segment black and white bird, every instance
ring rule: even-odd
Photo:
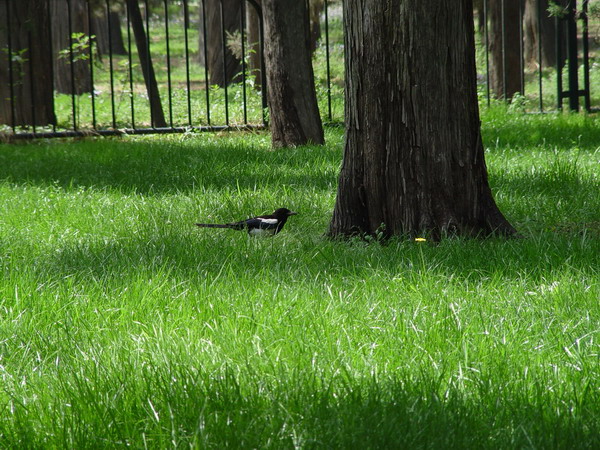
[[[279,208],[269,215],[264,215],[251,218],[242,221],[224,224],[208,224],[196,223],[197,226],[211,228],[227,228],[237,230],[247,230],[248,234],[252,236],[269,235],[274,235],[280,232],[284,226],[289,216],[298,214],[286,208]]]

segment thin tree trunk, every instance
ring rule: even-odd
[[[51,38],[49,27],[49,12],[46,2],[34,0],[0,0],[0,123],[12,125],[47,125],[57,123],[53,107],[52,58]],[[10,36],[11,57],[9,60],[9,34]],[[10,89],[11,83],[13,88],[13,98]]]
[[[520,0],[489,0],[488,5],[490,25],[490,88],[497,98],[510,99],[518,92],[522,92],[521,79],[521,70],[520,49],[521,43],[519,31],[519,24],[521,20]]]
[[[308,4],[306,0],[262,0],[265,32],[265,58],[268,89],[267,93],[270,112],[270,123],[272,135],[272,143],[274,147],[285,147],[301,145],[309,143],[320,144],[324,142],[323,129],[317,103],[310,51]]]
[[[90,35],[88,24],[86,4],[84,0],[72,0],[68,2],[61,0],[52,0],[51,5],[52,29],[52,42],[54,58],[53,62],[54,74],[54,89],[60,93],[77,95],[91,92],[92,88],[91,83],[89,61],[89,47],[79,47],[77,40],[71,35],[82,33],[84,37]],[[71,7],[70,16],[68,9],[69,3]],[[71,17],[71,23],[69,27],[69,17]],[[71,68],[71,57],[73,61]]]
[[[477,101],[472,1],[448,2],[413,0],[358,0],[348,2],[344,8],[346,64],[345,89],[346,142],[335,208],[329,232],[332,237],[363,234],[384,236],[427,233],[438,239],[446,233],[473,235],[496,232],[511,234],[515,232],[496,206],[488,183]]]
[[[148,51],[146,34],[140,9],[137,0],[127,0],[132,28],[134,32],[135,39],[140,61],[150,103],[152,123],[153,127],[166,127],[167,125],[165,120],[157,84],[150,53]]]

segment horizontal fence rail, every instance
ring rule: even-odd
[[[260,0],[0,0],[0,139],[49,137],[108,136],[128,134],[177,133],[263,128],[268,125],[267,90],[263,55],[264,37]],[[479,93],[483,103],[489,105],[497,99],[519,105],[527,112],[562,109],[565,100],[571,110],[579,110],[581,97],[585,109],[591,111],[588,0],[474,0],[474,7]],[[311,16],[310,37],[319,106],[325,122],[343,122],[344,78],[342,0],[310,0]]]

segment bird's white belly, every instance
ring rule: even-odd
[[[253,236],[269,236],[273,235],[275,230],[273,229],[270,230],[268,229],[252,228],[254,229],[249,230],[249,234]]]

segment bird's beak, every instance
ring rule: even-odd
[[[288,214],[288,216],[295,215],[299,214],[296,212],[290,211]]]

